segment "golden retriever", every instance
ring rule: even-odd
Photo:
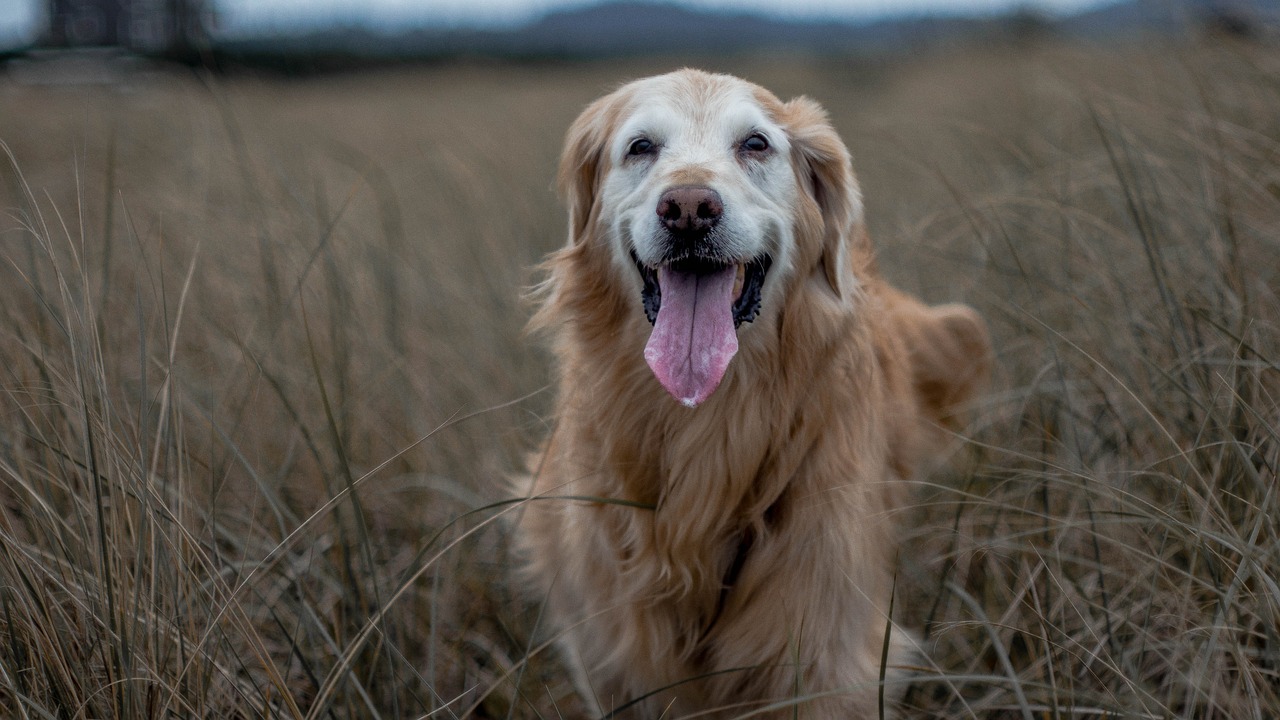
[[[786,717],[869,718],[902,688],[913,643],[888,619],[895,542],[892,522],[910,480],[946,442],[945,426],[985,378],[991,350],[983,321],[965,305],[931,308],[888,286],[877,274],[847,150],[816,103],[804,97],[784,103],[766,90],[735,77],[685,70],[630,83],[586,108],[569,130],[558,179],[571,216],[568,243],[550,257],[532,325],[553,335],[559,387],[555,428],[533,465],[528,504],[516,537],[591,711],[629,717]]]

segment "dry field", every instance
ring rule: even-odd
[[[591,64],[462,63],[301,80],[151,74],[110,86],[28,87],[0,77],[0,642],[0,716],[19,718],[249,718],[580,717],[535,599],[514,582],[505,522],[517,509],[502,481],[551,424],[546,353],[521,334],[532,263],[561,242],[564,218],[550,185],[564,128],[585,103],[622,80],[679,64],[640,60]],[[909,718],[1277,718],[1280,707],[1280,49],[1207,42],[1107,50],[1046,46],[957,50],[885,60],[760,58],[699,63],[823,101],[853,151],[885,270],[899,283],[934,300],[964,299],[990,319],[999,369],[951,463],[919,486],[904,526],[895,612],[927,636],[932,655],[907,699]]]

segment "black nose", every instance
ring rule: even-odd
[[[712,189],[698,186],[681,186],[669,190],[662,195],[657,206],[657,213],[662,223],[673,235],[684,238],[695,239],[706,235],[717,223],[723,213],[723,203],[720,195]]]

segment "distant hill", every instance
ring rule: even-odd
[[[552,13],[529,26],[513,32],[507,39],[520,53],[584,55],[692,52],[714,53],[753,50],[791,49],[821,52],[843,52],[909,45],[967,33],[981,21],[958,17],[903,17],[863,24],[787,19],[744,13],[723,13],[658,2],[623,1]]]
[[[473,55],[513,57],[592,57],[647,54],[708,54],[793,50],[822,53],[907,51],[956,40],[1018,38],[1030,33],[1048,33],[1096,39],[1182,32],[1200,26],[1270,31],[1280,25],[1280,0],[1126,0],[1055,20],[1024,11],[1001,17],[903,16],[863,23],[787,19],[747,13],[692,8],[658,0],[620,0],[553,12],[525,26],[507,30],[416,29],[392,35],[357,27],[334,28],[300,35],[265,37],[224,43],[220,49],[235,56],[301,57],[342,62],[410,57],[422,58]]]
[[[1280,24],[1280,0],[1130,0],[1106,5],[1064,18],[1057,23],[1057,29],[1064,34],[1101,39],[1142,34],[1171,34],[1193,29],[1235,30],[1255,33],[1273,33]]]
[[[908,47],[966,34],[993,21],[951,16],[903,17],[863,24],[785,19],[741,12],[731,13],[691,8],[657,0],[625,0],[553,12],[525,26],[507,30],[455,30],[421,29],[390,35],[356,27],[333,28],[299,35],[266,37],[225,43],[228,49],[258,52],[298,53],[306,51],[368,57],[466,54],[573,57],[679,53],[716,53],[769,50],[799,50],[823,53],[880,50],[896,47]]]

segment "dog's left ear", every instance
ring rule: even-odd
[[[821,233],[822,245],[819,270],[837,296],[844,297],[854,284],[850,253],[850,244],[866,242],[865,233],[861,232],[862,206],[860,190],[854,177],[848,151],[829,121],[826,113],[819,104],[809,98],[801,97],[784,104],[782,121],[790,138],[793,164],[802,185],[817,205],[821,214],[822,227],[816,231]]]

